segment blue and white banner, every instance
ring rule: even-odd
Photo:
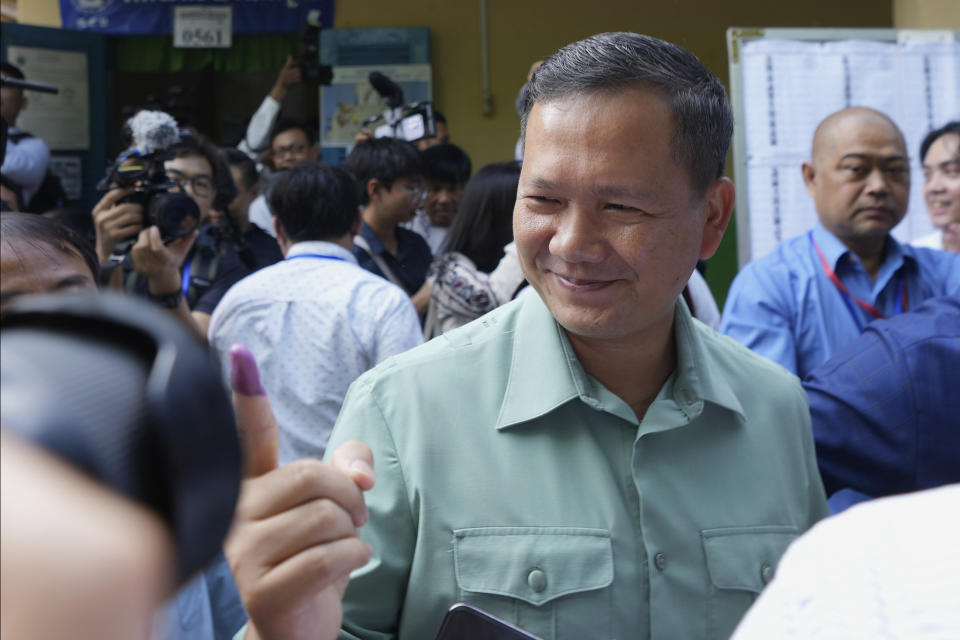
[[[117,35],[138,35],[143,34],[166,35],[172,34],[174,6],[199,6],[232,7],[232,15],[233,33],[286,33],[299,31],[310,10],[320,9],[322,26],[327,29],[333,26],[334,0],[60,0],[62,28]]]

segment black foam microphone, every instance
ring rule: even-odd
[[[401,106],[404,100],[404,95],[403,90],[400,86],[383,74],[377,71],[372,71],[368,77],[369,81],[374,88],[382,98],[386,99],[388,107],[392,109]]]

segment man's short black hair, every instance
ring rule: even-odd
[[[234,147],[222,147],[220,150],[221,155],[230,168],[235,168],[239,169],[244,188],[248,190],[258,183],[259,177],[259,173],[257,169],[256,164],[247,154]]]
[[[960,121],[951,121],[942,127],[932,131],[926,135],[921,144],[920,149],[920,158],[922,164],[930,148],[934,142],[941,137],[949,134],[960,135]]]
[[[271,146],[276,137],[282,133],[291,130],[302,130],[311,146],[316,143],[316,135],[313,129],[304,121],[299,119],[287,117],[284,117],[277,120],[271,132],[270,139]]]
[[[419,153],[413,145],[405,141],[392,138],[377,138],[363,141],[357,144],[346,159],[345,167],[353,176],[358,184],[360,203],[365,206],[370,202],[366,187],[370,180],[375,179],[386,188],[390,189],[395,181],[404,178],[420,178],[422,174],[422,167]]]
[[[530,112],[534,104],[551,102],[576,95],[614,93],[630,88],[650,89],[658,92],[665,98],[673,113],[676,123],[672,142],[674,159],[689,170],[693,189],[697,195],[703,195],[712,182],[723,175],[726,158],[733,132],[733,117],[725,89],[716,77],[691,53],[676,45],[650,36],[626,32],[599,34],[563,47],[544,62],[533,74],[521,119],[521,135],[524,136]]]
[[[36,214],[16,212],[3,212],[0,216],[0,239],[5,243],[24,242],[38,248],[48,247],[66,255],[79,255],[89,267],[94,283],[99,282],[99,261],[91,243],[74,231],[58,221]]]
[[[25,80],[25,77],[22,71],[17,67],[5,61],[0,63],[0,74],[14,79]]]
[[[445,143],[430,147],[421,152],[421,159],[424,179],[431,182],[462,186],[469,180],[472,168],[471,160],[467,154],[458,146],[449,143]]]
[[[301,164],[295,167],[277,172],[272,179],[267,196],[270,208],[281,224],[288,239],[292,242],[315,240],[333,240],[343,236],[351,231],[359,215],[358,189],[353,178],[345,169],[321,162],[314,161]]]

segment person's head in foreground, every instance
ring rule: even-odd
[[[96,256],[87,242],[77,234],[65,226],[55,221],[38,215],[13,212],[3,212],[0,218],[0,313],[16,298],[23,295],[82,290],[95,291],[99,267]]]
[[[697,262],[715,253],[729,220],[734,197],[733,184],[722,175],[733,128],[732,114],[723,86],[694,55],[671,43],[635,33],[604,33],[564,47],[534,72],[522,119],[524,156],[514,217],[514,234],[523,272],[575,344],[579,340],[628,341],[664,339],[673,327],[674,305]]]

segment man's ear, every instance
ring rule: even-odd
[[[317,145],[313,143],[309,148],[306,155],[308,161],[316,161],[318,157],[319,153],[319,149]]]
[[[369,180],[366,184],[366,192],[369,199],[371,201],[378,197],[383,187],[383,185],[375,178]]]
[[[813,187],[816,175],[815,167],[812,162],[804,162],[801,167],[802,175],[808,193],[813,197]]]
[[[730,220],[735,201],[735,188],[733,183],[729,178],[721,177],[713,182],[709,188],[705,197],[703,206],[705,211],[703,236],[699,255],[700,259],[708,259],[715,253],[722,239]]]

